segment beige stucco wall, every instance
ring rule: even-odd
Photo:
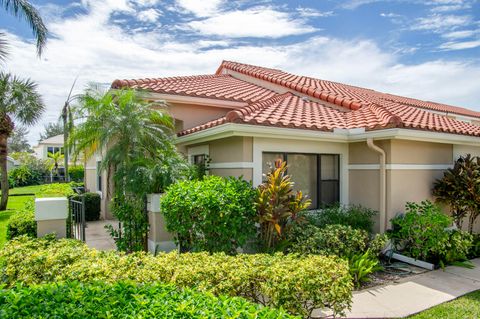
[[[176,128],[179,132],[179,130],[191,128],[209,121],[217,119],[225,115],[229,111],[232,109],[228,108],[223,108],[200,105],[195,105],[175,103],[169,103],[167,109],[170,115],[174,118],[183,121],[182,125]]]
[[[454,147],[450,144],[435,143],[401,140],[383,140],[374,142],[386,152],[387,173],[386,178],[386,216],[387,222],[399,212],[404,212],[405,204],[410,201],[419,202],[426,199],[434,200],[431,193],[434,181],[443,175],[444,168],[437,167],[447,167],[453,163],[453,154]],[[350,178],[349,193],[349,204],[359,204],[377,210],[379,206],[379,156],[367,147],[366,142],[349,143],[349,161],[350,165],[349,174]],[[380,229],[376,224],[376,230]],[[377,164],[376,168],[371,166]]]
[[[450,144],[434,143],[403,140],[392,140],[390,149],[391,151],[390,161],[387,160],[387,163],[402,164],[451,164],[453,156],[453,146]]]
[[[251,162],[253,159],[253,137],[248,137],[236,136],[232,137],[221,139],[216,140],[209,143],[209,156],[212,161],[211,163],[245,162]]]
[[[234,177],[238,177],[242,176],[244,180],[251,181],[252,181],[253,170],[250,168],[223,168],[221,169],[210,169],[210,174],[225,177],[233,176]]]

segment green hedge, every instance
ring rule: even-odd
[[[323,209],[312,211],[308,211],[303,214],[308,222],[318,227],[322,228],[328,225],[338,224],[341,225],[350,226],[355,229],[361,229],[371,233],[374,223],[374,217],[379,213],[375,211],[365,207],[353,205],[351,206],[335,205]]]
[[[256,213],[254,201],[255,191],[249,183],[239,178],[224,178],[217,176],[207,176],[201,180],[184,181],[171,185],[161,200],[161,209],[165,218],[167,230],[175,234],[175,239],[185,251],[195,251],[224,252],[232,254],[236,253],[237,248],[244,246],[247,240],[255,237],[255,222]]]
[[[175,252],[155,256],[143,253],[137,253],[126,255],[114,252],[100,252],[89,248],[81,242],[69,240],[30,239],[24,236],[8,242],[0,253],[0,257],[4,264],[0,274],[7,286],[12,287],[19,283],[34,284],[69,281],[90,281],[115,282],[121,280],[131,280],[141,283],[157,282],[167,284],[173,284],[181,288],[195,288],[200,291],[233,297],[243,297],[251,301],[275,308],[281,307],[292,314],[309,315],[314,308],[330,308],[335,314],[340,314],[351,305],[352,291],[352,282],[346,262],[336,257],[285,255],[281,254],[271,255],[266,254],[229,256],[222,253],[211,254],[205,253],[191,253],[179,254]]]
[[[7,232],[6,236],[8,240],[12,239],[21,235],[26,235],[35,238],[37,235],[37,224],[35,220],[33,211],[23,210],[25,211],[19,211],[14,213],[10,218],[7,225]]]
[[[95,193],[88,192],[80,195],[74,195],[73,194],[72,199],[79,201],[81,201],[83,196],[85,199],[85,217],[86,221],[94,221],[99,220],[100,216],[101,206],[101,198],[99,194]]]
[[[271,309],[253,304],[241,298],[217,297],[210,294],[202,294],[189,289],[179,290],[172,285],[161,285],[155,284],[139,285],[129,282],[121,282],[109,285],[99,282],[86,284],[73,282],[61,284],[50,284],[31,287],[24,287],[20,286],[10,289],[0,291],[0,318],[7,318],[139,318],[226,318],[277,319],[299,318],[288,315],[285,311]]]
[[[355,229],[350,226],[338,225],[328,225],[323,228],[319,228],[309,224],[305,225],[301,224],[296,224],[288,234],[288,239],[290,243],[288,250],[289,252],[305,254],[336,255],[340,257],[347,257],[354,254],[362,253],[368,248],[369,240],[369,235],[365,230]]]
[[[84,166],[79,165],[81,166],[71,166],[68,168],[68,172],[71,180],[75,182],[83,182],[84,180],[84,175],[85,173]]]

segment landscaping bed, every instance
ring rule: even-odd
[[[0,291],[0,318],[7,318],[106,318],[203,318],[288,319],[299,318],[288,314],[283,310],[272,309],[249,302],[242,298],[236,298],[221,296],[217,297],[207,293],[199,293],[189,289],[178,289],[174,286],[170,285],[149,284],[141,285],[129,282],[120,282],[106,285],[102,282],[85,284],[76,282],[58,284],[54,283],[30,287],[22,286]]]

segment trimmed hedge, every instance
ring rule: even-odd
[[[101,198],[99,194],[95,193],[88,192],[80,195],[74,195],[73,194],[72,199],[79,201],[83,200],[82,199],[82,196],[85,197],[85,217],[86,221],[94,221],[99,220],[100,216],[101,206],[100,208],[101,202]]]
[[[351,206],[337,205],[313,211],[305,211],[303,214],[309,223],[323,229],[326,225],[332,225],[336,224],[350,226],[355,229],[361,229],[366,231],[371,234],[374,223],[374,217],[379,213],[375,211],[365,207],[353,205]]]
[[[101,252],[89,248],[83,243],[73,240],[32,239],[22,236],[8,242],[0,253],[4,265],[1,276],[7,286],[12,287],[19,283],[31,285],[52,282],[75,281],[85,282],[90,281],[115,282],[121,280],[130,280],[140,283],[156,282],[175,285],[181,288],[195,288],[200,291],[233,297],[243,297],[251,301],[267,306],[277,308],[281,307],[290,313],[308,316],[314,308],[329,308],[336,314],[340,314],[351,305],[352,291],[352,281],[346,262],[337,257],[285,255],[281,254],[271,255],[266,254],[229,256],[222,253],[211,254],[205,253],[191,253],[179,254],[175,252],[155,256],[143,253],[137,253],[126,255],[114,252]]]
[[[179,243],[182,250],[193,251],[226,252],[234,255],[238,248],[242,247],[251,239],[255,237],[255,221],[256,213],[254,201],[255,191],[249,183],[239,178],[230,177],[224,178],[214,175],[205,177],[201,180],[182,181],[170,186],[161,200],[161,210],[165,218],[167,230],[174,234],[176,243]]]
[[[172,285],[163,285],[155,284],[139,285],[129,282],[120,282],[110,285],[99,282],[84,284],[76,282],[58,284],[53,283],[45,285],[26,287],[18,286],[14,288],[0,291],[0,318],[7,318],[139,318],[212,318],[281,319],[298,318],[287,314],[284,310],[275,310],[253,304],[241,298],[217,297],[210,294],[202,294],[188,289],[178,290]]]
[[[12,215],[9,220],[7,226],[7,232],[6,236],[8,240],[12,239],[21,235],[26,235],[35,238],[37,235],[37,224],[34,217],[34,212],[26,210],[24,211],[19,211]]]
[[[297,224],[291,230],[288,234],[288,238],[290,245],[287,250],[292,253],[330,255],[336,255],[340,257],[346,257],[366,251],[370,240],[367,231],[360,229],[355,229],[350,226],[340,225],[328,225],[323,228],[319,228],[309,224],[305,225]]]
[[[80,165],[78,166],[72,166],[68,168],[68,172],[71,180],[75,182],[83,182],[85,173],[84,166]]]

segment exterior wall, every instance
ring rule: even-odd
[[[217,119],[225,115],[232,108],[225,108],[213,107],[201,105],[192,105],[186,104],[172,103],[169,104],[167,109],[170,115],[174,118],[181,121],[182,123],[176,127],[177,131],[188,129],[207,122],[213,120]]]
[[[44,144],[40,143],[39,145],[33,148],[34,152],[36,158],[41,159],[47,159],[48,157],[48,147],[63,147],[63,143],[61,144],[53,144],[55,143],[48,144]]]
[[[187,156],[191,160],[192,156],[204,154],[209,156],[211,160],[209,173],[215,175],[227,177],[232,176],[238,177],[243,176],[244,180],[252,181],[253,175],[252,166],[253,168],[253,138],[251,137],[236,136],[212,141],[207,143],[188,146],[179,146],[179,149],[186,149]]]
[[[454,147],[450,144],[433,143],[402,140],[384,140],[374,142],[386,152],[387,173],[386,178],[386,218],[387,222],[398,213],[403,212],[406,202],[413,201],[418,202],[427,199],[433,200],[432,193],[433,182],[443,175],[443,171],[452,165],[453,159]],[[369,149],[365,142],[349,143],[350,164],[349,168],[350,180],[350,204],[359,204],[377,210],[379,209],[379,155]],[[378,218],[377,218],[376,230],[379,231]]]
[[[380,191],[379,169],[374,165],[378,165],[380,158],[378,154],[369,148],[365,142],[349,143],[349,204],[360,205],[378,211],[380,207],[379,195]],[[386,152],[386,161],[388,164],[391,160],[391,140],[381,140],[374,143]],[[374,231],[378,233],[380,229],[379,222],[380,216],[377,214],[374,218]],[[387,190],[390,176],[387,173]]]

